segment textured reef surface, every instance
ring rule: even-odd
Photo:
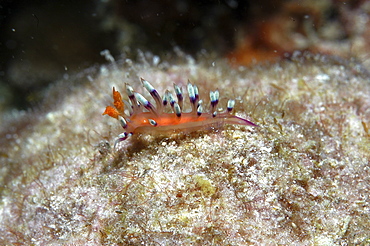
[[[161,62],[158,57],[146,54],[138,64],[126,59],[86,70],[72,77],[63,79],[48,90],[42,104],[27,112],[17,111],[0,116],[0,244],[99,245],[260,245],[265,243],[290,245],[366,245],[370,243],[370,162],[370,73],[356,62],[327,56],[298,53],[281,62],[253,67],[230,67],[225,61],[201,56],[197,60],[187,57]],[[223,106],[230,97],[236,100],[235,114],[254,121],[260,128],[230,125],[224,127],[184,134],[178,133],[165,137],[143,134],[122,142],[113,150],[114,139],[122,130],[115,120],[101,115],[106,105],[110,104],[112,86],[122,90],[126,81],[141,93],[139,77],[143,77],[152,83],[161,94],[175,83],[185,86],[188,79],[197,84],[204,98],[209,90],[219,89]]]

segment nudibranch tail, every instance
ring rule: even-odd
[[[166,90],[162,98],[154,87],[149,82],[142,78],[140,78],[143,86],[149,93],[155,102],[155,106],[141,94],[134,91],[130,84],[126,84],[126,91],[129,101],[123,101],[120,93],[113,88],[113,103],[114,107],[108,105],[102,115],[106,114],[118,120],[126,132],[119,135],[115,143],[115,145],[136,133],[148,133],[182,131],[182,132],[191,131],[227,124],[247,125],[257,127],[258,125],[240,117],[231,114],[235,104],[235,100],[228,100],[226,109],[223,113],[217,110],[220,95],[218,90],[210,91],[210,103],[208,112],[199,97],[199,91],[197,86],[192,84],[188,80],[187,91],[191,108],[191,112],[186,112],[184,108],[184,100],[182,88],[174,83],[174,91],[177,97],[177,101],[170,91]],[[172,113],[167,110],[169,104]],[[125,110],[125,104],[130,106]]]

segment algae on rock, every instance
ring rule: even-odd
[[[271,244],[329,245],[338,244],[366,244],[370,237],[370,203],[369,199],[370,179],[369,154],[370,96],[369,73],[357,63],[319,55],[305,54],[292,56],[290,60],[264,66],[231,68],[225,61],[206,58],[153,65],[149,63],[137,64],[125,61],[102,67],[99,75],[83,86],[73,86],[68,91],[62,81],[51,89],[43,107],[33,111],[13,115],[1,116],[1,167],[0,244],[104,244],[113,245],[144,244],[179,245],[194,244],[203,245],[220,244],[224,245]],[[162,93],[175,82],[185,85],[188,79],[198,85],[201,94],[219,88],[222,99],[236,98],[236,114],[251,117],[261,128],[229,126],[209,132],[199,131],[194,133],[160,138],[145,136],[134,137],[120,144],[117,152],[110,147],[121,130],[116,121],[100,115],[109,103],[112,86],[123,89],[125,81],[139,89],[139,76],[147,79]],[[62,95],[55,101],[55,94]]]

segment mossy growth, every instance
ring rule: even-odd
[[[199,175],[198,175],[194,177],[194,180],[199,188],[200,188],[202,192],[205,197],[209,197],[215,194],[216,190],[214,186],[212,185],[210,181],[203,176]]]

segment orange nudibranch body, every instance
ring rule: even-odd
[[[191,112],[185,113],[182,111],[183,101],[182,89],[178,86],[174,85],[175,92],[177,97],[177,102],[168,90],[167,90],[162,99],[152,85],[147,81],[141,78],[143,85],[156,102],[156,107],[140,94],[134,91],[130,85],[126,84],[126,91],[130,100],[129,115],[125,112],[124,104],[121,94],[113,88],[114,107],[108,105],[103,115],[107,114],[112,117],[118,119],[125,132],[119,135],[116,143],[124,140],[131,135],[138,133],[150,133],[148,134],[179,131],[184,132],[188,132],[215,127],[223,126],[225,124],[232,124],[258,126],[247,120],[231,114],[235,101],[229,100],[227,106],[227,110],[222,113],[218,113],[216,108],[219,98],[219,91],[210,91],[210,108],[208,113],[203,111],[202,103],[199,99],[198,89],[196,85],[192,85],[189,81],[187,88],[189,98],[192,108]],[[167,113],[162,110],[169,105],[172,109],[173,113]],[[145,113],[142,108],[146,109]]]

